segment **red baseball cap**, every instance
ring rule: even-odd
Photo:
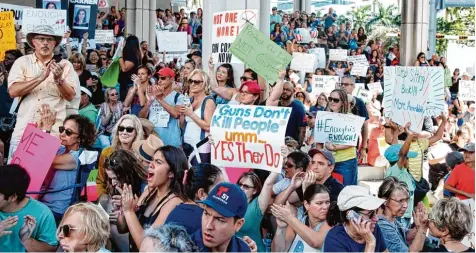
[[[163,68],[162,68],[156,73],[160,76],[169,77],[175,77],[175,73],[171,68],[165,67]]]
[[[259,95],[261,91],[260,87],[257,81],[255,81],[249,80],[251,81],[247,81],[243,82],[239,90],[241,92],[243,88],[243,87],[247,86],[248,88],[248,92],[255,95]]]

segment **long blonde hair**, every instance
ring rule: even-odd
[[[141,122],[140,121],[135,115],[131,114],[126,114],[121,117],[117,122],[114,127],[111,134],[113,136],[112,141],[112,145],[110,146],[114,149],[112,150],[116,150],[121,147],[120,146],[120,142],[117,134],[118,128],[122,122],[123,121],[127,119],[131,120],[133,123],[136,133],[136,135],[134,139],[132,144],[139,141],[144,139],[144,134]]]

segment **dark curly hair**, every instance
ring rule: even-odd
[[[89,119],[83,116],[76,114],[74,114],[69,116],[64,120],[63,124],[70,120],[71,120],[75,121],[78,126],[79,137],[80,141],[80,146],[86,148],[90,148],[93,143],[95,142],[96,138],[96,132],[94,124],[89,121]]]
[[[110,170],[114,172],[121,187],[124,183],[131,184],[133,193],[139,196],[142,191],[142,185],[147,179],[147,172],[135,155],[130,151],[119,149],[110,155],[108,159],[106,159],[104,166],[105,170]],[[114,187],[109,179],[106,174],[106,180],[107,184],[106,191],[111,197],[114,193]]]

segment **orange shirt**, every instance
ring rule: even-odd
[[[471,194],[475,194],[475,170],[466,165],[466,162],[456,166],[451,173],[446,183],[453,187],[457,189]],[[457,197],[462,200],[468,199],[468,197],[458,194],[456,194],[456,198]]]

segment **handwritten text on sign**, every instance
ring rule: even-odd
[[[211,127],[211,131],[215,144],[212,150],[212,163],[219,166],[246,168],[254,168],[277,172],[281,171],[283,159],[281,155],[281,148],[284,144],[285,132],[291,111],[291,108],[257,106],[229,105],[218,105],[212,118]]]
[[[365,118],[349,114],[336,113],[332,112],[324,111],[318,111],[316,117],[316,121],[314,129],[314,136],[315,142],[319,143],[323,143],[330,142],[336,145],[345,145],[356,146],[359,135],[361,131],[362,126],[364,122]]]
[[[314,68],[325,68],[326,62],[326,58],[325,49],[323,48],[310,48],[307,53],[316,55],[316,64]]]
[[[278,77],[279,71],[284,70],[291,60],[292,56],[269,39],[269,37],[255,28],[252,24],[247,23],[236,39],[234,41],[230,50],[232,54],[238,58],[265,79],[269,83],[274,83]]]
[[[329,60],[332,61],[347,61],[347,50],[343,49],[329,49]]]
[[[97,30],[95,34],[95,39],[96,43],[105,44],[107,43],[108,44],[112,43],[114,40],[114,34],[113,30]]]
[[[5,57],[5,52],[12,49],[16,49],[16,40],[14,24],[13,13],[10,11],[6,12],[0,12],[0,61],[3,61]]]
[[[293,52],[293,59],[292,59],[290,68],[294,70],[304,71],[305,72],[310,73],[314,72],[315,68],[314,68],[316,61],[316,55],[312,54],[301,53],[297,52]]]
[[[461,80],[459,82],[459,89],[458,98],[462,100],[463,101],[476,101],[476,90],[475,81]]]
[[[157,31],[156,34],[158,43],[159,51],[162,52],[180,52],[187,51],[188,47],[187,46],[188,40],[187,36],[187,32],[173,32],[161,31]]]
[[[67,22],[66,17],[66,10],[42,9],[23,9],[23,18],[22,31],[25,36],[29,33],[33,31],[36,26],[43,25],[48,25],[52,27],[56,35],[60,36],[64,36],[66,29]]]
[[[48,173],[54,158],[60,145],[60,140],[57,138],[49,134],[44,132],[32,125],[28,125],[24,132],[21,140],[13,156],[11,163],[14,164],[18,164],[25,168],[30,173],[31,180],[28,191],[40,191],[42,185]]]
[[[242,63],[235,56],[234,58],[229,50],[232,44],[232,43],[241,31],[247,20],[253,24],[257,25],[258,10],[255,9],[251,10],[239,10],[219,12],[213,14],[212,37],[212,56],[215,63]]]
[[[329,96],[331,92],[335,89],[340,80],[339,76],[316,75],[315,75],[313,75],[312,91],[312,95],[318,97],[321,93],[325,93],[326,96]]]
[[[0,12],[11,11],[14,15],[15,24],[20,25],[22,25],[22,13],[24,8],[28,8],[29,7],[19,5],[15,5],[3,3],[0,3]],[[25,35],[26,37],[26,34]]]

